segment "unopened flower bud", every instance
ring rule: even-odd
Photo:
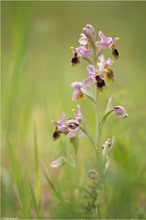
[[[102,146],[102,149],[107,149],[111,146],[112,142],[110,138],[108,138]]]
[[[57,168],[62,166],[62,164],[63,166],[65,162],[65,158],[62,156],[52,162],[50,166],[54,168]]]
[[[94,41],[96,38],[96,34],[95,30],[93,26],[89,24],[86,25],[86,26],[92,33],[94,37]]]
[[[85,27],[84,29],[83,27],[83,32],[88,39],[92,46],[95,47],[95,39],[93,34],[89,28]]]
[[[97,178],[97,174],[98,175],[96,170],[90,170],[88,176],[90,178],[94,180]]]
[[[112,144],[112,141],[109,137],[102,146],[102,150],[103,156],[104,158],[108,159],[108,155],[110,148]]]
[[[128,113],[127,115],[126,110],[124,107],[120,106],[115,106],[113,109],[114,112],[117,117],[122,118],[128,117]]]

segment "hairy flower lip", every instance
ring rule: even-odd
[[[66,124],[60,126],[58,126],[58,129],[62,134],[67,135],[69,132],[69,130]]]
[[[80,128],[80,123],[82,122],[83,118],[80,105],[77,105],[77,110],[74,110],[74,117],[72,118],[67,119],[69,120],[65,120],[66,116],[64,112],[62,114],[62,119],[56,122],[54,122],[54,123],[56,127],[56,129],[54,133],[53,134],[53,139],[55,140],[59,138],[61,133],[62,134],[66,135],[69,139],[70,138],[77,136],[81,136],[80,137],[84,135],[81,129]]]
[[[79,127],[80,124],[79,121],[73,118],[70,119],[66,121],[66,126],[67,124],[68,129],[76,129],[74,128]]]
[[[60,137],[60,133],[61,133],[56,127],[56,129],[53,134],[53,139],[54,141],[58,139]]]
[[[120,55],[118,51],[114,46],[114,45],[109,48],[112,50],[112,54],[115,59],[118,59]]]
[[[106,87],[106,83],[105,83],[104,79],[102,79],[98,74],[95,78],[96,78],[96,80],[97,88],[100,90],[104,90],[102,89]]]
[[[113,81],[114,81],[114,74],[112,69],[108,68],[106,70],[105,68],[105,73],[104,77],[105,81],[110,81],[108,82]]]

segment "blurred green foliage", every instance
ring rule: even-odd
[[[77,47],[79,35],[82,31],[82,27],[89,23],[93,25],[97,31],[102,30],[105,35],[120,38],[116,46],[120,52],[120,58],[114,65],[115,82],[108,87],[100,96],[101,114],[103,113],[109,96],[113,93],[115,106],[119,104],[125,106],[129,115],[127,120],[118,120],[113,115],[109,118],[103,132],[103,141],[115,134],[119,144],[113,153],[113,159],[117,167],[117,172],[106,178],[109,185],[109,195],[108,216],[112,218],[127,218],[131,217],[127,206],[133,202],[134,217],[146,218],[146,197],[144,193],[146,189],[146,164],[145,160],[146,150],[146,109],[145,88],[146,76],[145,47],[146,31],[145,27],[146,17],[146,2],[99,2],[95,1],[75,2],[15,1],[1,1],[1,36],[2,58],[2,145],[1,149],[2,155],[2,217],[12,217],[25,218],[42,216],[42,210],[38,213],[39,207],[29,180],[34,187],[41,174],[41,198],[45,217],[50,217],[52,205],[54,201],[52,189],[48,186],[42,171],[38,172],[38,163],[44,167],[60,154],[66,154],[68,146],[66,138],[53,142],[51,137],[55,127],[50,123],[52,119],[57,120],[61,118],[62,111],[66,112],[68,118],[72,116],[71,109],[77,105],[71,102],[72,90],[70,86],[71,82],[83,80],[87,76],[86,65],[84,61],[79,65],[73,68],[69,67],[72,54],[70,50],[71,46]],[[81,173],[86,161],[88,168],[92,168],[94,157],[90,143],[85,139],[80,142],[79,155],[79,168]],[[94,134],[95,124],[92,106],[90,107],[90,101],[86,100],[80,102],[83,112],[88,123]],[[72,214],[68,217],[78,217],[75,211],[77,205],[72,197],[71,202],[64,206],[64,214],[58,211],[59,215],[65,218],[69,209]],[[51,175],[55,182],[61,179],[61,185],[65,192],[66,186],[63,172],[50,170]],[[36,126],[37,144],[34,140],[34,122]],[[32,211],[31,204],[35,204],[36,215]],[[67,178],[72,182],[73,176]],[[31,187],[31,196],[29,195]]]

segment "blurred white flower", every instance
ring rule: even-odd
[[[65,163],[65,158],[62,156],[52,162],[50,165],[51,167],[56,168],[63,166]]]

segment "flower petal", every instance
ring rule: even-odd
[[[87,76],[87,78],[83,80],[85,86],[89,86],[93,85],[94,81],[94,79],[93,78],[89,76],[88,78]]]
[[[88,38],[83,34],[82,34],[79,40],[79,42],[82,46],[86,46],[88,43]]]
[[[112,44],[115,42],[115,39],[114,39],[110,37],[106,37],[101,30],[100,32],[99,30],[99,36],[101,40],[96,42],[96,46],[101,49],[105,50],[106,49]]]

